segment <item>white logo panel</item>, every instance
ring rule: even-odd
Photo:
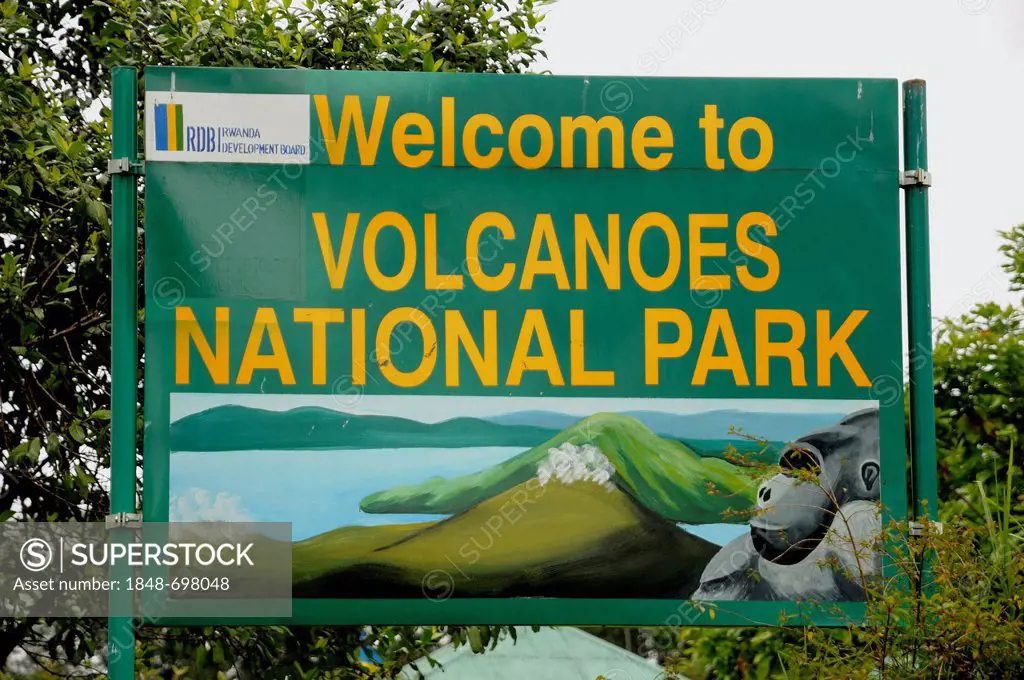
[[[310,118],[309,95],[173,92],[146,92],[146,161],[309,164]]]

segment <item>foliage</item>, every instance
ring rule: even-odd
[[[794,645],[786,655],[798,677],[822,677],[825,672],[849,678],[1007,678],[1024,676],[1024,600],[1021,595],[1024,582],[1024,526],[1011,513],[1011,479],[1006,477],[1004,486],[997,484],[998,500],[980,493],[985,520],[981,527],[959,518],[940,534],[928,523],[924,538],[909,538],[904,527],[894,527],[884,535],[886,551],[897,569],[890,579],[870,585],[866,620],[861,628],[850,628],[850,636],[842,640],[830,639],[812,627],[802,631],[808,643],[816,635],[825,639],[819,644]],[[927,555],[926,568],[922,575],[918,564]]]
[[[982,513],[975,482],[980,480],[988,492],[999,475],[1005,475],[1008,469],[1007,442],[1018,437],[1024,428],[1024,308],[1016,305],[1002,306],[985,302],[957,319],[941,321],[934,353],[936,414],[939,468],[939,494],[949,512],[965,514],[974,521],[982,521]],[[1002,234],[1004,241],[1001,250],[1006,258],[1004,269],[1009,273],[1014,291],[1024,290],[1024,224]],[[1024,476],[1019,462],[1014,472],[1015,512],[1024,512]]]
[[[907,522],[894,522],[884,530],[873,548],[881,551],[890,567],[884,578],[867,581],[865,617],[842,628],[823,629],[812,625],[787,628],[707,630],[690,629],[651,631],[648,644],[663,660],[669,677],[759,679],[772,677],[801,678],[1003,678],[1024,677],[1024,524],[1014,508],[1013,473],[1006,472],[989,488],[980,480],[975,484],[982,520],[980,524],[963,515],[950,517],[941,533],[935,523],[925,523],[924,536],[910,537]],[[827,603],[806,603],[810,610],[843,618],[841,610]],[[1012,471],[1013,448],[1004,455]]]
[[[1024,426],[1024,306],[979,303],[961,317],[939,320],[933,353],[939,475],[940,516],[947,526],[944,534],[913,545],[903,538],[894,542],[907,550],[933,548],[938,554],[937,570],[922,613],[928,625],[894,627],[876,617],[880,612],[903,618],[916,604],[912,593],[875,588],[873,618],[865,628],[837,629],[643,629],[638,633],[647,654],[690,678],[727,678],[802,677],[801,673],[822,677],[934,677],[942,666],[942,677],[1010,677],[1024,674],[1014,656],[1020,659],[1022,547],[1021,519],[1024,515],[1024,478],[1019,451],[1014,463],[1010,454]],[[1002,233],[1004,242],[1000,249],[1013,291],[1024,291],[1024,224]],[[879,644],[891,650],[884,670],[878,656]],[[957,579],[976,585],[973,590],[956,589]],[[915,668],[906,668],[907,659],[899,654],[908,649]],[[960,618],[949,619],[947,611],[956,612]],[[971,658],[956,656],[961,649]]]
[[[451,0],[408,2],[396,0],[283,0],[167,1],[119,0],[0,0],[0,240],[4,246],[0,272],[0,520],[102,519],[110,508],[104,481],[109,465],[109,391],[110,189],[105,167],[110,155],[109,69],[118,64],[145,64],[337,69],[522,72],[544,53],[539,49],[543,0]],[[192,678],[212,677],[232,667],[239,677],[359,677],[389,674],[406,659],[419,655],[445,633],[432,629],[376,629],[362,639],[360,629],[210,629],[204,630],[143,630],[139,653],[139,672],[159,671],[165,678],[184,668]],[[96,661],[102,667],[102,620],[0,621],[0,665],[16,647],[63,667]],[[359,648],[374,649],[387,660],[373,671],[355,662]],[[455,641],[491,635],[486,628],[449,630]]]

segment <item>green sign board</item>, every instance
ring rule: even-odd
[[[878,574],[879,560],[853,565],[851,541],[871,538],[885,515],[906,509],[899,244],[898,89],[895,80],[605,78],[176,68],[146,71],[146,315],[144,507],[147,521],[283,521],[292,523],[294,623],[489,623],[665,625],[774,623],[821,600],[855,616],[864,591],[851,573]],[[804,468],[821,471],[818,485],[799,482]],[[759,466],[777,464],[781,473],[758,477]]]

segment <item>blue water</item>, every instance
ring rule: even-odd
[[[717,524],[692,525],[682,524],[678,525],[688,532],[715,544],[723,545],[742,535],[747,534],[750,530],[748,524],[732,524],[723,523]]]
[[[361,450],[177,452],[170,456],[170,496],[195,498],[194,489],[205,489],[212,498],[223,492],[233,497],[228,505],[248,517],[249,521],[292,522],[293,540],[299,540],[344,526],[393,524],[437,520],[444,516],[421,514],[370,514],[359,511],[359,502],[368,494],[398,485],[416,484],[435,476],[452,477],[483,470],[522,452],[520,447],[485,447],[466,449],[383,449]],[[238,515],[210,519],[241,520]]]

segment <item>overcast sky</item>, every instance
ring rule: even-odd
[[[929,152],[934,185],[930,192],[933,315],[944,316],[966,310],[974,300],[994,299],[1004,303],[1014,299],[999,264],[997,231],[1024,222],[1024,37],[1024,0],[852,0],[842,3],[805,0],[560,0],[549,8],[544,45],[549,58],[542,66],[556,74],[653,76],[733,76],[925,78],[928,86]]]

